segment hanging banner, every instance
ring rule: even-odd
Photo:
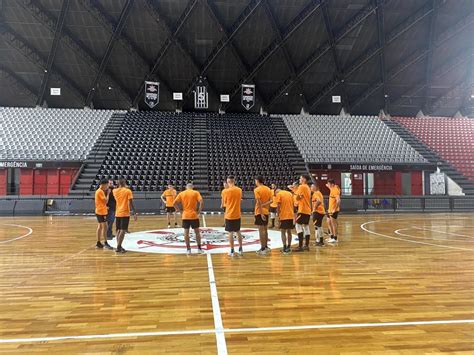
[[[150,108],[154,108],[159,102],[159,82],[155,82],[145,81],[145,99],[144,97],[145,102]]]
[[[194,93],[194,108],[197,109],[207,109],[208,107],[208,94],[207,85],[204,79],[200,77],[196,85]]]
[[[250,110],[255,104],[255,85],[242,84],[241,97],[241,103],[246,110]]]

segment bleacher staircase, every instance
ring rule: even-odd
[[[69,194],[72,196],[78,196],[91,195],[94,193],[90,189],[91,183],[96,177],[104,159],[116,136],[125,118],[126,113],[114,113],[94,145],[84,162],[83,168],[79,176],[74,185],[73,185]]]
[[[465,195],[474,195],[474,185],[471,181],[438,155],[417,138],[399,123],[393,120],[383,120],[383,122],[403,139],[417,151],[421,155],[431,163],[435,164],[439,167],[440,171],[447,175],[462,188]]]
[[[196,189],[200,191],[204,191],[208,190],[208,181],[207,177],[208,163],[207,140],[207,131],[206,118],[205,114],[199,115],[198,113],[193,119],[193,132],[194,154],[194,162],[195,174],[194,178],[193,183]]]

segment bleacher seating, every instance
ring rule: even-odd
[[[193,164],[194,160],[193,137],[193,120],[191,115],[160,112],[129,112],[126,116],[119,132],[115,138],[94,182],[91,186],[91,190],[95,189],[100,178],[112,178],[116,179],[123,177],[128,180],[133,191],[158,191],[163,190],[167,183],[171,181],[181,190],[186,183],[193,180]]]
[[[5,159],[51,161],[81,161],[85,159],[98,137],[112,115],[114,111],[108,110],[53,109],[31,108],[14,108],[0,107],[0,159]]]
[[[279,141],[272,118],[254,114],[228,114],[224,115],[207,115],[208,171],[208,177],[209,191],[219,191],[226,176],[231,174],[236,176],[241,187],[245,190],[251,190],[255,187],[254,176],[261,175],[266,178],[268,183],[274,183],[285,186],[296,177],[288,156]]]
[[[428,162],[424,158],[394,132],[390,129],[376,116],[345,116],[323,115],[284,115],[284,120],[306,163],[386,163],[397,164],[424,163]]]
[[[470,180],[474,181],[474,119],[470,118],[425,117],[391,117],[405,127],[419,139],[438,154],[442,158],[453,166]]]

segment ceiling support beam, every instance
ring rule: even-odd
[[[291,89],[296,82],[296,80],[300,80],[307,71],[327,53],[331,50],[331,41],[327,41],[315,50],[316,51],[311,54],[308,59],[297,71],[296,78],[292,79],[291,77],[286,80],[280,88],[275,91],[270,101],[270,105],[271,105],[286,92]],[[342,39],[346,35],[363,22],[366,18],[372,14],[375,8],[373,4],[370,3],[362,9],[344,25],[338,33],[334,34],[334,45]],[[330,82],[316,97],[316,98],[325,96],[335,88],[339,83],[340,80],[335,75]],[[315,105],[314,100],[308,104],[308,110],[315,106],[319,101]]]
[[[268,0],[265,0],[263,4],[266,13],[270,20],[274,34],[278,37],[277,38],[282,44],[280,48],[283,53],[284,58],[287,65],[290,71],[292,78],[296,78],[296,69],[293,63],[284,43],[283,42],[283,38],[281,34],[280,30],[277,24],[276,20],[268,3]],[[301,97],[303,107],[307,111],[308,102],[303,92],[303,88],[300,81],[296,80],[297,85],[298,85]]]
[[[312,0],[286,28],[281,37],[281,42],[278,38],[270,44],[262,53],[253,67],[250,73],[241,78],[231,91],[230,96],[230,100],[232,103],[232,101],[240,91],[241,85],[250,82],[255,77],[265,64],[271,57],[291,36],[297,30],[318,10],[321,5],[321,0]],[[231,104],[229,103],[224,108]]]
[[[379,58],[380,72],[382,80],[384,107],[384,112],[389,114],[390,110],[390,100],[388,96],[386,84],[385,54],[385,31],[384,10],[384,6],[378,6],[376,11],[377,21],[378,42],[379,52]],[[376,0],[377,3],[380,3],[380,0]]]
[[[427,39],[427,48],[428,52],[427,57],[427,62],[425,74],[425,101],[422,110],[423,112],[428,111],[431,104],[430,100],[431,92],[432,72],[433,50],[432,51],[433,46],[435,31],[435,26],[437,19],[438,15],[439,7],[436,0],[431,0],[431,6],[434,10],[430,18]]]
[[[86,47],[66,26],[61,34],[62,39],[67,46],[73,51],[97,73],[99,70],[100,62],[93,52]],[[20,0],[16,3],[21,6],[50,31],[54,34],[55,30],[56,19],[45,9],[42,6],[38,1],[28,0]],[[116,87],[119,94],[126,102],[130,103],[131,100],[130,96],[124,84],[119,84],[118,79],[112,75],[107,73],[105,76],[108,81],[115,87]]]
[[[70,0],[63,0],[60,14],[57,20],[54,37],[47,61],[47,64],[40,88],[36,104],[38,105],[42,105],[44,98],[49,78],[53,69],[54,61],[59,43],[61,39],[63,27],[69,6]]]
[[[182,52],[192,58],[189,52],[183,48],[177,36],[183,28],[196,5],[199,0],[190,0],[187,6],[178,20],[174,30],[171,30],[157,10],[155,6],[151,0],[145,0],[146,7],[156,18],[161,20],[159,22],[168,34],[168,37],[160,49],[151,67],[145,76],[143,82],[151,79],[155,76],[162,61],[172,44],[176,44]],[[144,91],[144,85],[140,85],[138,90],[133,99],[133,106],[137,105]]]
[[[103,56],[100,63],[99,69],[90,87],[88,95],[86,101],[86,106],[90,106],[93,100],[95,94],[97,90],[99,81],[104,73],[109,62],[112,51],[115,45],[118,41],[124,28],[134,2],[134,0],[127,0],[123,8],[117,24],[113,32],[112,33]]]
[[[22,37],[12,29],[12,28],[5,24],[0,35],[7,44],[13,49],[17,51],[43,72],[47,69],[47,58],[43,57],[39,52]],[[50,73],[51,77],[56,81],[63,83],[72,93],[77,99],[81,106],[85,103],[86,94],[77,85],[72,78],[69,77],[57,67]]]

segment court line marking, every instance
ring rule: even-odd
[[[410,227],[412,228],[404,228],[395,230],[394,233],[401,236],[412,238],[429,240],[443,242],[455,242],[470,243],[474,243],[474,241],[464,240],[455,239],[449,240],[437,240],[432,238],[426,237],[415,236],[413,235],[402,233],[400,232],[407,230],[414,229],[425,230],[420,228],[414,227]],[[432,230],[433,232],[437,232],[436,230]]]
[[[456,236],[464,237],[467,238],[474,239],[474,237],[473,236],[469,236],[461,234],[450,232],[445,232],[443,231],[426,228],[415,227],[415,225],[413,228],[421,230],[436,232],[440,233],[445,234]]]
[[[4,244],[17,240],[22,239],[27,237],[33,233],[33,229],[29,227],[21,225],[13,224],[2,224],[0,225],[9,226],[13,226],[27,229],[28,231],[29,232],[21,236],[10,239],[5,241],[1,241],[0,244]]]
[[[262,332],[287,331],[309,330],[330,329],[368,328],[387,327],[402,327],[428,325],[470,324],[474,324],[474,319],[460,319],[458,320],[442,320],[420,321],[394,322],[368,323],[325,324],[286,326],[264,327],[236,328],[226,328],[221,330],[213,329],[184,330],[170,331],[145,332],[127,333],[94,334],[86,335],[77,335],[49,337],[23,338],[0,339],[0,344],[11,343],[51,342],[51,341],[74,340],[103,339],[117,338],[146,337],[176,335],[222,334]]]
[[[228,354],[225,336],[222,318],[216,284],[211,254],[208,252],[207,257],[208,273],[211,298],[214,321],[215,332],[217,348],[218,355],[226,355]],[[207,225],[204,213],[202,216],[203,222],[203,227],[207,229]]]
[[[376,221],[372,221],[366,222],[360,225],[360,228],[365,231],[371,234],[377,235],[382,237],[391,239],[403,241],[412,243],[426,245],[442,248],[459,250],[470,251],[474,251],[474,249],[471,249],[456,247],[449,246],[436,244],[417,241],[406,239],[390,236],[372,231],[368,230],[365,226],[369,224],[372,224],[378,222],[382,222],[385,220],[374,220]]]

